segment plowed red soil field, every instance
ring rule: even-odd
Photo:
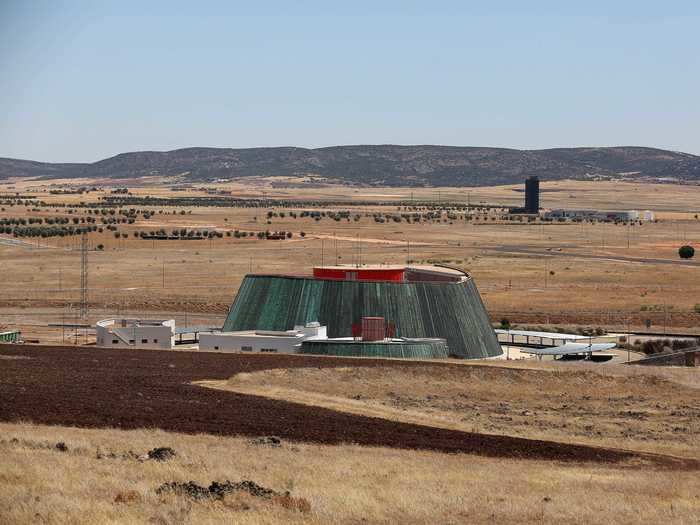
[[[229,378],[237,373],[277,368],[353,366],[427,366],[423,363],[374,360],[350,360],[288,355],[251,355],[64,347],[16,346],[0,346],[0,421],[93,427],[112,427],[126,429],[155,427],[168,431],[254,436],[275,435],[289,440],[329,444],[352,443],[362,445],[468,453],[497,457],[575,461],[616,462],[639,459],[661,466],[698,468],[696,463],[667,457],[579,445],[455,431],[340,413],[336,411],[204,388],[189,383],[196,380]],[[434,364],[437,375],[441,367],[454,365]]]

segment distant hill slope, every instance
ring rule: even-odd
[[[125,179],[146,176],[184,176],[186,180],[199,181],[257,176],[286,176],[315,175],[350,184],[461,186],[491,185],[521,182],[526,175],[537,175],[546,179],[616,177],[626,173],[645,178],[675,178],[688,181],[700,181],[700,157],[684,153],[641,147],[567,148],[539,150],[522,150],[498,148],[436,146],[357,145],[311,149],[288,147],[239,149],[217,148],[189,148],[163,152],[141,152],[125,153],[90,164],[56,164],[0,158],[0,179],[15,176],[48,178],[77,177]]]

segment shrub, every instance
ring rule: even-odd
[[[689,259],[693,258],[695,251],[693,247],[689,245],[684,245],[679,248],[678,253],[680,258],[685,259]]]

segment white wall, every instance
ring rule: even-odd
[[[297,335],[285,336],[277,336],[257,335],[253,332],[223,332],[219,333],[200,333],[199,338],[199,350],[206,350],[235,351],[246,351],[257,352],[272,351],[282,353],[292,353],[298,350],[297,346],[302,342],[303,338]]]
[[[159,349],[171,349],[174,345],[174,320],[165,321],[159,325],[133,325],[122,326],[121,320],[117,319],[112,324],[109,320],[97,322],[96,327],[96,342],[97,346],[106,347],[129,347]]]
[[[263,331],[222,332],[210,333],[199,333],[199,350],[230,351],[242,351],[259,352],[272,351],[280,353],[294,353],[298,351],[301,344],[304,340],[315,339],[326,339],[326,326],[296,326],[294,330],[285,332]]]

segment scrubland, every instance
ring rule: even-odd
[[[537,461],[491,459],[467,455],[345,446],[326,446],[284,442],[278,447],[252,444],[248,439],[168,433],[156,430],[95,430],[2,423],[0,446],[0,523],[104,524],[113,523],[309,523],[573,523],[695,523],[700,512],[700,479],[696,472],[650,471],[627,466],[567,464]],[[235,481],[246,479],[306,501],[302,508],[285,508],[284,503],[236,492],[218,500],[195,500],[186,495],[156,494],[156,489],[165,482],[192,480],[203,485],[228,479]],[[158,446],[171,446],[178,454],[167,462],[141,461],[133,456]],[[55,448],[56,442],[65,443],[65,452]]]

